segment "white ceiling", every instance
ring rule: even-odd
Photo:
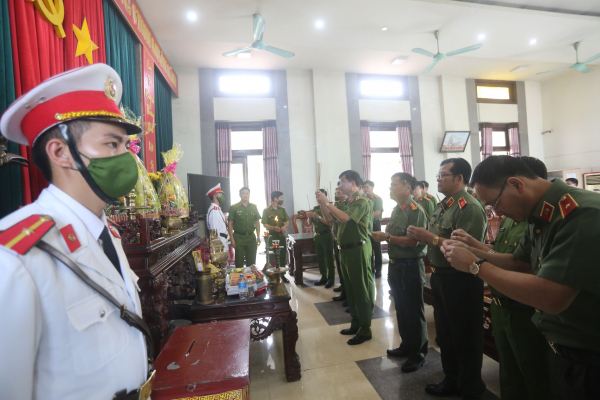
[[[435,53],[436,43],[432,31],[441,30],[440,49],[443,53],[477,43],[479,34],[485,34],[484,46],[476,51],[442,60],[429,74],[483,79],[540,80],[551,78],[557,74],[534,75],[538,72],[569,66],[575,62],[575,53],[570,44],[581,40],[580,61],[600,52],[600,17],[519,9],[514,6],[560,8],[575,12],[600,15],[600,0],[496,0],[493,5],[476,4],[471,1],[425,0],[185,0],[171,1],[166,8],[164,0],[137,0],[166,55],[174,67],[200,67],[246,69],[327,69],[361,73],[419,75],[432,60],[409,50],[419,46]],[[252,14],[259,12],[266,21],[264,40],[266,44],[282,48],[297,54],[288,60],[266,52],[253,51],[251,60],[222,57],[223,52],[247,46],[252,42]],[[401,55],[409,57],[402,66],[391,66],[391,61]],[[190,9],[198,13],[198,20],[192,23],[185,18]],[[510,73],[511,69],[524,64],[531,68],[516,74]],[[314,29],[316,19],[322,19],[326,26],[321,30]],[[600,60],[595,60],[591,68],[600,69]],[[535,46],[528,44],[533,37],[538,40]],[[388,26],[387,32],[380,31],[383,26]],[[497,6],[503,2],[511,7]],[[567,70],[567,74],[580,73]]]

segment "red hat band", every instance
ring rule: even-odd
[[[223,193],[221,189],[222,188],[218,188],[214,190],[210,192],[209,191],[208,197],[211,197],[218,193]]]

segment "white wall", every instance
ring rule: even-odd
[[[275,98],[214,98],[214,117],[216,121],[255,121],[276,120],[276,103]]]
[[[596,166],[600,157],[600,114],[599,110],[600,98],[600,69],[595,68],[593,72],[582,74],[576,71],[568,71],[550,80],[542,82],[541,89],[544,131],[552,129],[553,133],[546,133],[543,138],[544,142],[545,162],[549,170],[557,170]]]
[[[294,210],[304,210],[308,209],[307,194],[311,200],[311,207],[316,205],[313,194],[317,187],[317,183],[315,123],[313,93],[313,80],[312,71],[308,70],[286,70],[287,78],[288,108],[289,120],[291,154],[294,200]],[[336,185],[337,181],[331,184]]]
[[[437,185],[435,176],[438,172],[440,163],[446,158],[444,154],[440,154],[439,151],[444,133],[444,128],[442,118],[441,97],[440,84],[437,77],[427,76],[418,76],[419,85],[421,114],[424,156],[425,162],[425,180],[430,184],[429,193],[435,196],[437,192]],[[421,177],[416,178],[421,179]]]
[[[482,122],[493,123],[514,123],[518,122],[518,108],[517,104],[504,104],[482,103],[477,103],[478,109],[478,120],[481,124]]]
[[[540,82],[525,82],[526,103],[529,149],[529,155],[537,158],[543,161],[545,160],[544,145],[543,125],[542,102],[541,86]]]
[[[198,70],[194,68],[178,68],[177,73],[179,77],[179,98],[173,98],[172,102],[173,124],[173,135],[174,141],[181,144],[184,151],[184,157],[178,162],[177,173],[187,188],[187,173],[202,174],[202,161],[200,137],[200,117],[199,94],[199,79]]]
[[[439,76],[440,88],[442,120],[444,131],[470,131],[467,100],[466,85],[466,79],[462,78],[457,78],[445,76]],[[453,158],[460,157],[465,159],[472,165],[471,152],[471,141],[470,138],[464,152],[460,153],[445,153],[445,158]]]
[[[407,121],[411,121],[410,108],[410,101],[390,100],[381,100],[359,99],[359,111],[360,119],[363,120],[375,122],[386,122]]]

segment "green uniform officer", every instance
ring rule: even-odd
[[[430,196],[424,192],[424,187],[423,182],[417,181],[416,185],[412,193],[414,200],[425,210],[428,220],[430,219],[433,213],[436,203]]]
[[[471,195],[473,198],[477,199],[482,206],[483,207],[485,207],[484,203],[477,197],[477,195],[473,189],[469,188],[467,188],[467,193]]]
[[[372,338],[371,327],[371,316],[374,310],[374,284],[371,269],[371,258],[372,250],[369,238],[369,226],[372,220],[372,213],[367,199],[358,193],[362,180],[356,171],[344,171],[340,176],[341,182],[340,186],[342,191],[349,196],[348,203],[348,209],[345,213],[336,208],[333,204],[328,202],[327,198],[322,192],[316,191],[317,199],[323,211],[323,215],[329,220],[333,214],[340,222],[338,241],[344,283],[352,320],[350,328],[340,331],[345,335],[354,335],[354,337],[348,340],[348,344],[353,345],[360,344]]]
[[[500,212],[518,221],[528,220],[527,229],[513,254],[492,254],[449,246],[445,251],[454,267],[461,271],[476,274],[510,298],[536,308],[532,321],[548,341],[548,362],[552,397],[556,399],[598,399],[598,381],[600,377],[600,318],[596,311],[600,306],[600,272],[597,267],[597,261],[600,256],[600,196],[596,193],[570,187],[559,179],[551,183],[535,175],[523,161],[505,155],[486,158],[476,169],[472,181],[480,199]]]
[[[241,201],[231,206],[229,210],[228,223],[228,228],[232,246],[235,250],[235,264],[236,268],[243,268],[245,259],[245,266],[255,265],[256,259],[257,248],[260,243],[260,215],[255,204],[249,203],[250,189],[244,186],[240,191]]]
[[[279,240],[280,249],[279,256],[280,267],[285,267],[287,258],[286,243],[286,239],[285,232],[289,223],[290,219],[283,205],[283,193],[279,191],[273,191],[271,194],[272,204],[268,207],[264,209],[262,216],[262,224],[269,233],[267,245],[268,249],[272,249],[272,240]]]
[[[438,191],[446,196],[435,208],[429,230],[410,226],[407,235],[417,240],[431,244],[428,248],[428,255],[432,268],[431,285],[435,301],[435,321],[437,340],[440,347],[442,363],[445,378],[441,383],[426,385],[426,392],[435,396],[447,396],[459,393],[470,398],[479,398],[487,388],[481,377],[483,350],[483,282],[475,276],[457,273],[441,252],[440,247],[446,239],[450,239],[453,230],[462,229],[481,242],[485,239],[487,227],[487,216],[478,201],[468,194],[465,188],[471,174],[471,168],[468,162],[461,158],[450,158],[442,162],[438,175]]]
[[[401,370],[406,373],[417,371],[425,364],[425,360],[428,350],[428,336],[424,310],[423,288],[425,283],[425,266],[423,260],[426,254],[426,244],[410,238],[406,236],[408,226],[427,228],[428,219],[423,208],[411,198],[411,191],[417,183],[416,179],[407,173],[397,173],[392,176],[391,185],[391,198],[397,200],[397,206],[393,209],[390,221],[387,227],[387,232],[373,232],[373,239],[379,241],[385,240],[388,242],[389,266],[388,280],[393,294],[398,324],[398,328],[402,341],[399,348],[387,350],[388,356],[409,357],[402,365]]]
[[[343,276],[341,270],[341,263],[339,255],[339,250],[337,240],[339,229],[340,222],[334,216],[332,223],[332,230],[334,238],[334,254],[337,271],[340,282],[340,286],[334,289],[335,292],[340,292],[340,295],[333,297],[333,301],[344,301],[347,299],[345,290],[344,285]],[[347,209],[347,196],[341,192],[339,186],[339,181],[336,190],[336,200],[334,204],[336,208],[340,210],[345,212]]]
[[[367,198],[373,202],[373,210],[374,214],[372,232],[381,231],[381,224],[383,209],[383,198],[373,193],[375,183],[367,179],[363,185],[363,189]],[[372,260],[373,270],[376,279],[381,277],[382,263],[382,251],[380,242],[374,241],[371,237],[371,242],[373,250],[373,254],[374,260]]]
[[[323,217],[321,209],[317,205],[312,212],[307,212],[307,216],[310,217],[313,225],[314,237],[314,241],[321,278],[318,282],[315,283],[316,286],[325,285],[325,288],[329,288],[333,287],[335,279],[335,266],[333,260],[333,236],[332,236],[330,223]],[[327,197],[327,192],[322,189],[321,190]]]

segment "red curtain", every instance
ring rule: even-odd
[[[363,172],[363,180],[370,180],[371,164],[371,157],[370,134],[370,126],[368,121],[360,121],[362,148]]]
[[[279,191],[278,152],[276,121],[267,121],[263,123],[263,148],[264,170],[266,204],[270,204],[270,195],[272,191]]]
[[[81,28],[86,17],[91,39],[99,48],[93,52],[94,63],[106,63],[105,50],[104,21],[102,0],[64,0],[65,15],[62,26],[67,36],[62,39],[58,38],[53,25],[42,18],[35,8],[33,2],[22,0],[8,0],[15,81],[15,90],[17,98],[52,76],[77,67],[88,65],[85,55],[75,57],[77,41],[73,31],[73,25]],[[29,168],[22,168],[22,175],[23,203],[28,204],[35,200],[41,191],[47,184],[39,170],[31,163]],[[20,146],[20,154],[31,161],[31,148],[24,146]]]
[[[481,151],[482,155],[482,160],[484,160],[488,157],[492,155],[493,149],[493,144],[492,140],[493,136],[493,129],[491,123],[481,123],[482,141]]]
[[[519,136],[518,129],[518,123],[512,123],[508,125],[509,147],[510,145],[509,155],[514,157],[518,157],[521,155],[520,150]]]
[[[217,155],[218,177],[230,177],[230,171],[232,160],[231,137],[231,130],[229,122],[216,122],[217,144]]]
[[[396,129],[398,134],[399,142],[399,151],[403,172],[413,175],[413,160],[412,147],[410,133],[410,121],[398,121],[396,124]]]

